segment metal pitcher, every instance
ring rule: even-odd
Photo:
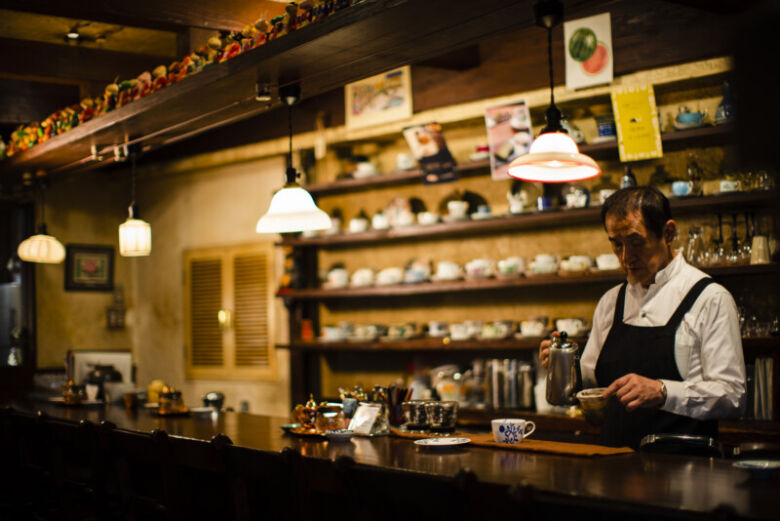
[[[579,347],[577,343],[567,339],[567,333],[561,332],[559,336],[554,338],[550,347],[548,371],[546,382],[546,400],[552,405],[572,405],[577,403],[575,395],[581,388],[581,381]]]

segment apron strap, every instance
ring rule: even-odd
[[[621,286],[618,295],[615,307],[615,311],[614,315],[613,324],[621,324],[623,321],[625,298],[627,284],[625,281]]]
[[[715,281],[710,277],[703,277],[691,288],[665,326],[675,332],[681,323],[684,316],[690,309],[706,287]]]

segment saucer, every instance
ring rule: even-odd
[[[190,408],[190,412],[194,414],[203,414],[207,413],[218,412],[217,410],[212,407],[208,406],[209,407],[194,407]]]
[[[449,215],[443,215],[442,218],[443,222],[449,223],[454,222],[468,221],[469,219],[470,218],[466,215],[459,217],[457,217]]]
[[[476,212],[471,214],[471,219],[474,220],[481,220],[490,219],[496,217],[491,213],[482,213]]]
[[[749,471],[752,477],[765,479],[771,477],[780,467],[780,460],[751,459],[749,460],[742,460],[734,462],[732,466]]]
[[[431,438],[421,439],[414,441],[414,444],[420,446],[430,448],[447,448],[467,444],[471,442],[471,439],[457,437],[449,438],[443,437],[445,438]]]
[[[328,430],[324,432],[324,434],[330,442],[349,442],[354,434],[353,430],[343,429],[339,429],[337,430]]]

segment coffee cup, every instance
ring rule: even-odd
[[[510,257],[498,261],[497,266],[499,275],[504,276],[513,276],[524,272],[526,266],[525,259],[520,257]]]
[[[327,279],[326,286],[330,288],[341,288],[346,287],[349,282],[349,274],[347,270],[343,268],[334,268],[329,271],[327,275]]]
[[[469,329],[467,323],[454,323],[449,327],[450,335],[452,340],[465,340],[469,338]]]
[[[371,224],[373,229],[378,230],[384,230],[389,228],[389,222],[387,216],[382,212],[377,212],[372,218]]]
[[[377,175],[378,173],[376,166],[373,163],[366,161],[357,163],[356,169],[353,175],[357,178],[362,178],[371,177]]]
[[[375,278],[374,270],[370,268],[362,268],[357,270],[352,274],[351,281],[351,285],[354,287],[362,287],[371,286],[374,282],[374,276]]]
[[[546,329],[545,325],[542,321],[538,320],[526,320],[521,322],[520,327],[520,331],[523,336],[530,337],[540,337],[544,335]]]
[[[460,200],[452,200],[447,203],[448,214],[452,218],[456,219],[460,219],[465,218],[468,208],[468,202]]]
[[[411,154],[405,153],[399,153],[396,157],[396,168],[400,170],[409,170],[415,168],[415,162],[414,158]]]
[[[337,341],[343,341],[346,337],[345,332],[343,328],[338,326],[324,326],[322,329],[322,340],[330,342]]]
[[[568,318],[564,319],[559,319],[555,321],[556,330],[560,332],[566,332],[569,337],[577,336],[583,333],[587,325],[587,321],[580,318]]]
[[[395,226],[401,227],[414,225],[415,221],[415,214],[408,210],[403,210],[398,213],[396,219]]]
[[[527,203],[527,195],[525,191],[520,191],[516,193],[507,192],[506,196],[509,204],[509,209],[510,213],[515,214],[519,214],[523,212]]]
[[[419,224],[425,226],[434,224],[438,222],[438,214],[431,212],[425,211],[427,212],[421,212],[417,214],[417,220]]]
[[[483,322],[480,320],[467,320],[463,323],[467,326],[467,334],[469,338],[473,338],[480,334],[482,328]]]
[[[402,282],[404,278],[404,272],[403,268],[399,267],[391,267],[380,270],[376,277],[376,283],[382,286],[398,284]]]
[[[437,261],[437,266],[435,278],[439,280],[451,280],[459,278],[461,275],[461,270],[460,266],[456,263],[451,261]]]
[[[525,438],[530,436],[534,432],[536,427],[534,422],[522,419],[510,418],[492,419],[491,426],[494,440],[499,443],[514,444],[522,442]]]
[[[534,257],[534,261],[537,266],[554,266],[557,260],[555,255],[547,254],[539,254]]]
[[[597,256],[596,260],[596,264],[599,270],[612,270],[619,269],[620,265],[618,257],[613,253],[608,253]]]
[[[428,332],[429,336],[434,337],[442,337],[448,335],[448,326],[447,322],[441,321],[428,321]]]
[[[719,183],[719,192],[734,192],[740,190],[740,181],[736,179],[722,179]]]
[[[367,230],[369,224],[367,219],[361,217],[352,218],[349,222],[349,229],[350,233],[359,233],[363,232]]]

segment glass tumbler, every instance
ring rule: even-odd
[[[707,252],[704,246],[703,239],[703,228],[699,225],[692,225],[689,230],[689,237],[685,249],[684,255],[687,262],[694,266],[703,266],[705,263]]]

